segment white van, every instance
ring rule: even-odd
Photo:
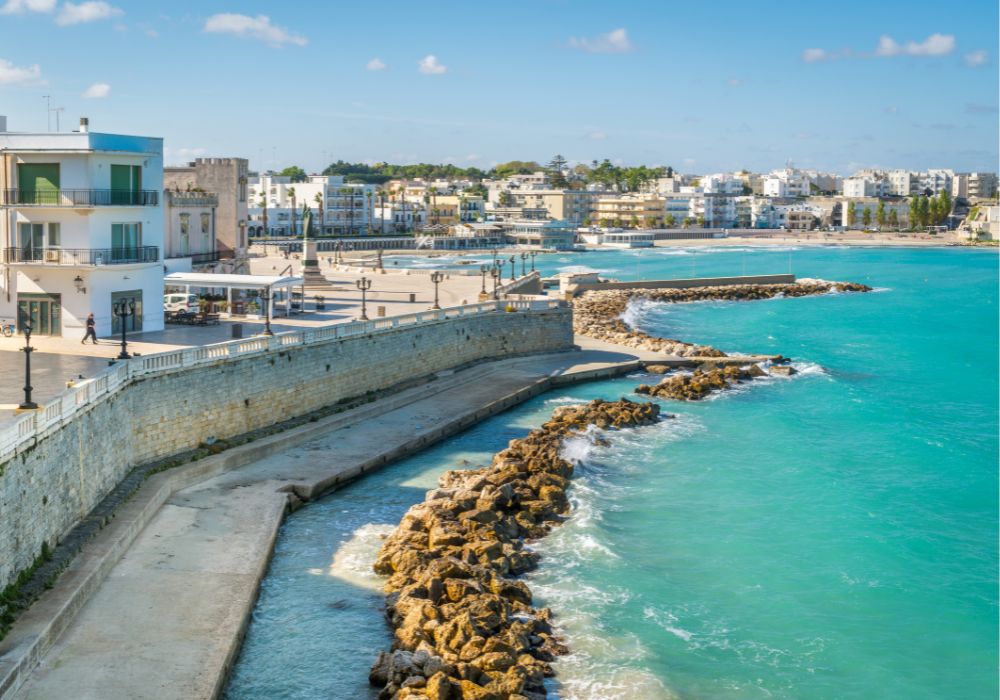
[[[182,312],[197,313],[199,310],[198,295],[181,293],[164,294],[164,311],[169,313],[172,312]]]

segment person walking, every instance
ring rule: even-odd
[[[90,313],[86,320],[86,333],[84,339],[81,340],[81,344],[85,344],[88,338],[92,339],[93,344],[98,344],[98,341],[95,328],[96,324],[93,313]]]

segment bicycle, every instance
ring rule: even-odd
[[[16,327],[11,323],[4,321],[0,321],[0,330],[4,337],[12,337],[16,331]]]

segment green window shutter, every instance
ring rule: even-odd
[[[111,200],[113,204],[138,204],[138,198],[136,194],[141,188],[141,166],[117,165],[112,164],[111,169]]]
[[[19,203],[26,204],[59,204],[60,177],[60,164],[35,164],[23,163],[18,165]]]

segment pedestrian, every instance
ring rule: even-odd
[[[98,344],[98,341],[95,328],[96,324],[93,313],[90,313],[87,318],[86,323],[86,332],[85,337],[81,340],[81,344],[85,344],[88,338],[92,339],[93,344]]]

